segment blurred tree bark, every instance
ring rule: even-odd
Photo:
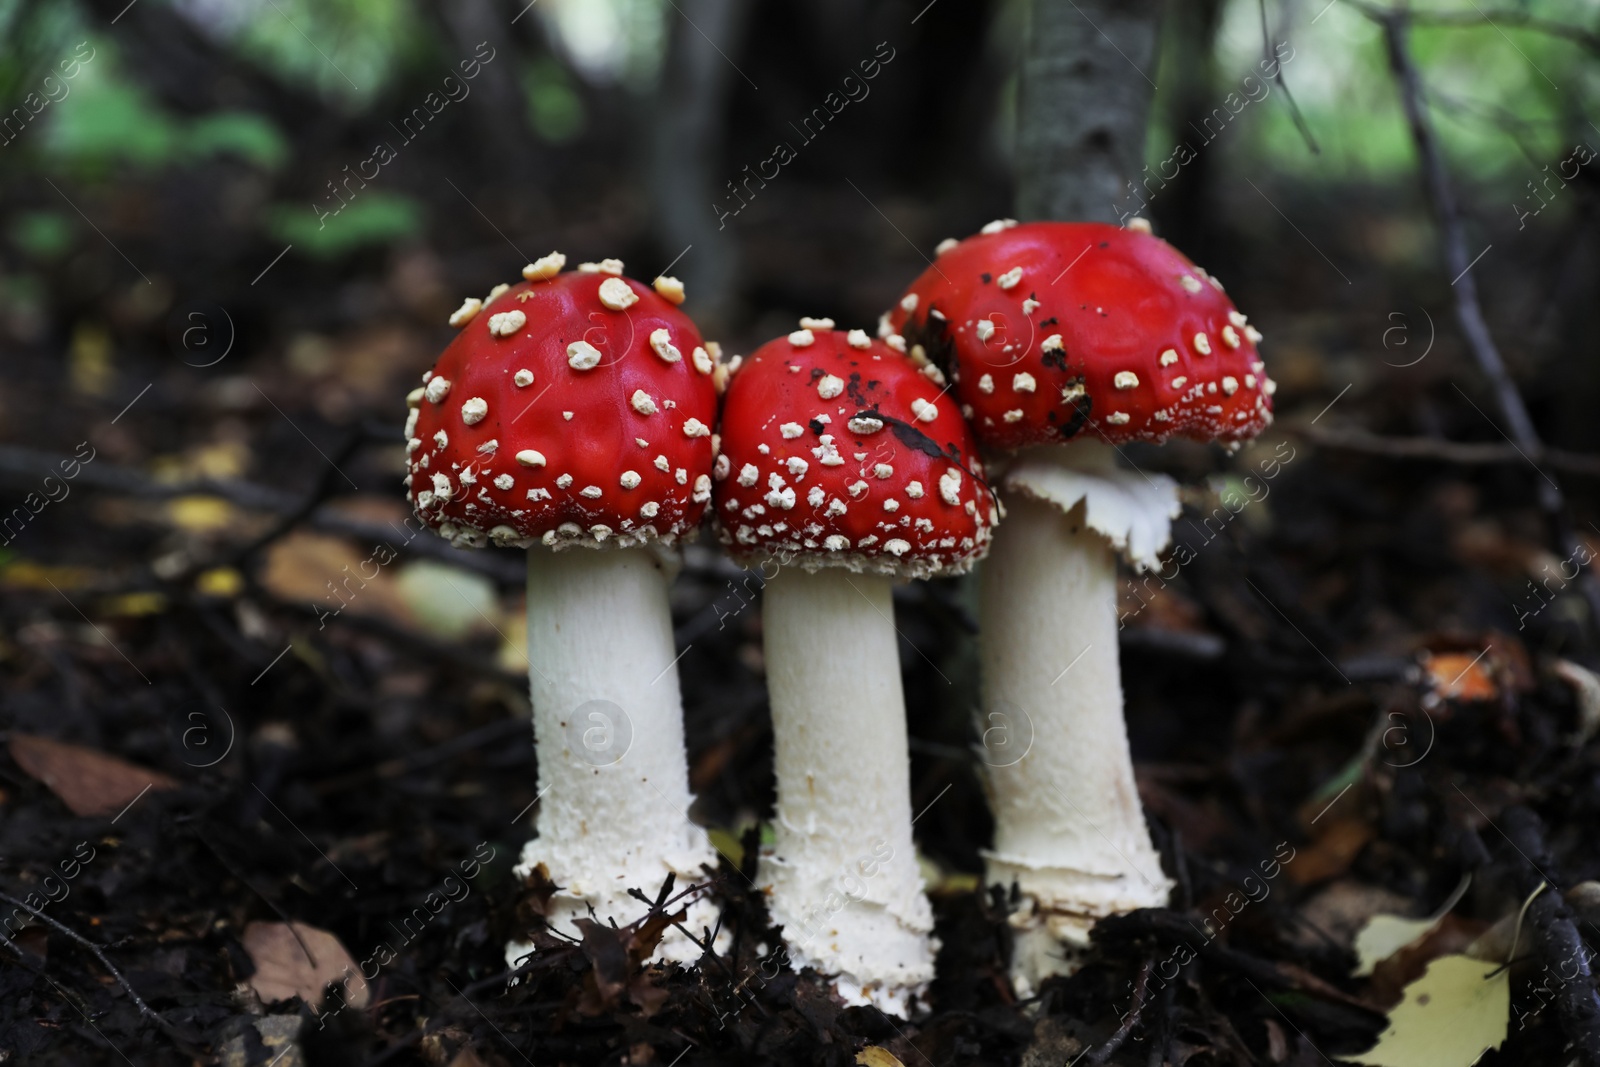
[[[1171,64],[1161,70],[1162,78],[1171,80],[1166,117],[1172,132],[1172,142],[1157,146],[1153,154],[1163,158],[1180,143],[1188,143],[1216,102],[1216,39],[1223,7],[1221,0],[1190,0],[1172,6],[1166,31],[1185,46],[1170,53]],[[1150,204],[1157,232],[1199,263],[1220,259],[1215,253],[1214,215],[1206,210],[1214,173],[1212,153],[1199,150]]]
[[[672,27],[652,129],[650,179],[657,239],[666,257],[677,257],[687,249],[671,272],[684,280],[696,317],[714,331],[727,321],[738,261],[738,245],[733,233],[719,225],[714,204],[722,193],[712,170],[724,162],[724,123],[730,90],[741,77],[729,55],[737,55],[747,5],[734,0],[680,0],[683,17],[671,20]]]
[[[449,40],[450,65],[458,59],[472,56],[481,41],[513,53],[511,59],[481,66],[480,79],[468,99],[468,110],[477,136],[474,142],[488,166],[501,170],[500,179],[505,185],[530,180],[536,174],[539,161],[535,140],[523,132],[529,128],[524,99],[518,80],[526,56],[517,56],[516,39],[506,36],[502,12],[489,0],[451,0],[437,5],[431,13],[440,20]],[[514,136],[506,136],[507,129],[518,131]]]
[[[1018,100],[1016,210],[1019,218],[1115,221],[1128,184],[1141,173],[1159,35],[1160,0],[1030,0]]]

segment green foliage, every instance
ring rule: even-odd
[[[376,190],[363,190],[336,214],[320,216],[314,205],[276,204],[269,211],[269,231],[278,239],[294,245],[297,252],[323,259],[337,258],[363,247],[390,243],[419,234],[424,226],[424,214],[419,203],[410,197]],[[331,205],[323,201],[322,210]]]
[[[75,5],[66,3],[25,3],[20,0],[0,0],[0,100],[7,109],[28,92],[38,90],[43,77],[54,72],[56,63],[71,56],[75,45],[90,35]]]
[[[97,59],[87,64],[70,83],[71,93],[39,116],[48,123],[44,135],[45,153],[57,160],[102,173],[126,163],[149,170],[190,163],[228,154],[265,169],[277,169],[287,158],[288,146],[274,125],[261,115],[242,111],[217,111],[188,121],[164,110],[143,88],[118,74],[109,43],[96,41]]]
[[[413,3],[390,0],[271,0],[238,26],[231,42],[242,57],[267,69],[287,84],[313,87],[318,94],[350,111],[363,110],[393,79],[401,65],[430,55],[436,33],[421,21]]]
[[[72,224],[63,214],[51,211],[33,211],[19,214],[13,221],[9,229],[9,237],[14,245],[37,260],[51,260],[57,258],[70,247],[73,234]]]
[[[1425,83],[1433,121],[1452,169],[1473,182],[1518,188],[1545,164],[1553,166],[1570,152],[1576,130],[1600,147],[1600,136],[1574,119],[1600,102],[1600,77],[1589,55],[1572,42],[1500,22],[1432,27],[1424,21],[1410,32],[1410,46]],[[1394,181],[1413,175],[1417,160],[1388,65],[1382,30],[1348,4],[1335,3],[1288,35],[1296,54],[1282,72],[1322,150],[1314,155],[1294,127],[1287,101],[1277,86],[1222,136],[1232,140],[1229,153],[1311,182]],[[1218,42],[1215,93],[1218,105],[1263,56],[1257,0],[1234,0],[1227,8]],[[1592,25],[1592,8],[1575,1],[1536,2],[1525,9],[1576,26]],[[1487,7],[1470,3],[1428,4],[1434,10],[1480,18]],[[1165,158],[1167,147],[1153,139],[1149,149],[1154,159]]]
[[[536,133],[542,138],[553,143],[564,143],[578,136],[586,124],[583,102],[565,68],[559,63],[547,58],[541,58],[527,66],[523,74],[523,83],[530,119]]]
[[[258,114],[241,111],[216,111],[198,118],[190,124],[187,133],[191,155],[232,154],[265,169],[275,170],[287,160],[288,147],[283,137],[272,123]]]

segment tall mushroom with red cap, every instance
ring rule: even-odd
[[[1166,903],[1169,887],[1144,821],[1128,752],[1119,669],[1115,551],[1141,569],[1154,568],[1180,508],[1172,480],[1116,466],[1116,446],[1133,441],[1160,442],[1175,435],[1235,445],[1270,424],[1273,386],[1255,349],[1259,336],[1224,294],[1219,282],[1151,233],[1141,219],[1126,229],[1104,224],[998,221],[966,241],[943,243],[936,263],[912,284],[882,327],[903,332],[915,353],[950,371],[963,411],[984,447],[1014,452],[999,482],[1007,513],[980,581],[983,726],[1010,730],[1014,743],[1032,745],[1020,759],[985,775],[997,826],[988,864],[990,881],[1019,886],[1023,896],[1013,973],[1021,987],[1072,967],[1071,955],[1098,917]]]
[[[777,799],[773,844],[762,852],[759,876],[794,963],[828,975],[845,1000],[902,1015],[933,976],[932,920],[912,842],[906,723],[890,586],[895,578],[925,578],[964,571],[987,549],[996,513],[968,429],[938,383],[938,373],[860,330],[836,331],[831,320],[805,320],[799,330],[764,345],[739,364],[725,395],[714,501],[722,540],[734,556],[748,563],[771,561],[778,568],[763,592],[764,648],[773,727]]]
[[[665,276],[648,286],[622,276],[622,263],[611,259],[564,273],[565,257],[555,252],[524,268],[524,283],[496,286],[486,300],[468,299],[449,321],[461,330],[408,401],[408,490],[418,516],[456,546],[526,548],[529,669],[541,804],[520,873],[542,863],[558,886],[548,917],[555,929],[576,934],[571,919],[595,914],[624,924],[646,910],[627,890],[655,891],[670,873],[693,880],[714,857],[706,837],[686,817],[690,805],[676,657],[667,597],[669,555],[661,551],[695,530],[711,496],[716,400],[712,360],[693,322],[678,309],[683,287]],[[670,931],[659,947],[660,958],[690,960],[699,953],[684,936]],[[690,930],[715,921],[710,911],[690,917]],[[527,949],[515,943],[507,954],[514,959]]]

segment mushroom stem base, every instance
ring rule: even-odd
[[[828,568],[812,573],[789,567],[768,583],[763,593],[764,644],[773,726],[777,800],[774,844],[762,851],[759,879],[775,923],[782,925],[791,963],[833,976],[836,990],[850,1005],[874,1004],[887,1013],[904,1016],[933,976],[932,917],[912,840],[906,721],[889,577]]]
[[[540,802],[536,820],[537,836],[526,845],[516,874],[523,876],[542,863],[560,889],[551,899],[546,919],[555,930],[578,937],[573,920],[590,914],[623,925],[644,915],[648,907],[627,894],[637,888],[653,899],[670,873],[679,890],[706,877],[703,866],[715,868],[716,858],[705,832],[690,821],[682,711],[665,571],[653,552],[632,550],[552,552],[538,546],[528,551],[528,649]],[[663,937],[655,959],[690,963],[701,951],[674,928]],[[692,904],[685,924],[691,931],[716,926],[716,909],[704,898]],[[515,942],[507,948],[510,962],[529,949]]]
[[[995,841],[987,866],[990,883],[1019,887],[1024,901],[1011,921],[1019,934],[1012,975],[1020,990],[1035,988],[1042,977],[1075,969],[1074,949],[1086,944],[1088,930],[1099,917],[1166,904],[1171,885],[1152,846],[1135,784],[1124,721],[1119,665],[1115,557],[1108,541],[1085,524],[1082,504],[1064,515],[1056,505],[1019,493],[1008,493],[1007,516],[981,574],[980,603],[983,733],[987,743],[1002,726],[1007,746],[986,744],[984,781],[996,822]]]

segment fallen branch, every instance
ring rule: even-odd
[[[1554,994],[1563,1030],[1587,1067],[1600,1067],[1600,1000],[1589,964],[1591,954],[1573,922],[1571,912],[1560,891],[1539,892],[1528,907],[1528,919],[1535,952],[1545,968],[1560,978]],[[1516,854],[1508,859],[1519,893],[1526,897],[1548,881],[1554,862],[1547,846],[1542,822],[1532,811],[1519,805],[1506,809],[1501,816],[1502,832]]]
[[[1154,960],[1147,957],[1141,964],[1134,983],[1130,1008],[1118,1028],[1106,1042],[1088,1056],[1088,1062],[1096,1067],[1102,1067],[1120,1049],[1139,1022],[1145,1008],[1150,976],[1154,966]]]
[[[442,560],[489,576],[500,584],[520,588],[526,583],[526,572],[520,556],[479,550],[457,549],[428,532],[406,539],[406,530],[393,524],[353,518],[321,504],[320,485],[304,496],[237,479],[195,479],[165,484],[133,469],[97,461],[81,465],[72,487],[94,489],[150,500],[164,500],[193,495],[215,496],[246,510],[264,512],[297,522],[278,522],[271,531],[275,537],[302,523],[311,529],[351,537],[367,543],[387,542],[403,553]],[[0,446],[0,481],[36,485],[44,475],[59,470],[65,455],[14,446]],[[311,510],[301,515],[308,500],[313,502]],[[241,555],[260,550],[254,544]]]
[[[1292,426],[1285,429],[1315,445],[1335,449],[1396,458],[1443,462],[1461,465],[1490,465],[1535,462],[1574,473],[1600,477],[1600,457],[1550,448],[1529,455],[1510,445],[1458,442],[1429,438],[1379,436],[1364,431]]]
[[[194,1036],[186,1034],[155,1011],[144,1001],[124,975],[110,960],[99,945],[39,909],[5,893],[0,892],[0,900],[26,911],[42,922],[50,926],[76,943],[88,949],[125,990],[141,1014],[152,1022],[178,1044],[181,1050],[192,1054],[203,1042]]]

